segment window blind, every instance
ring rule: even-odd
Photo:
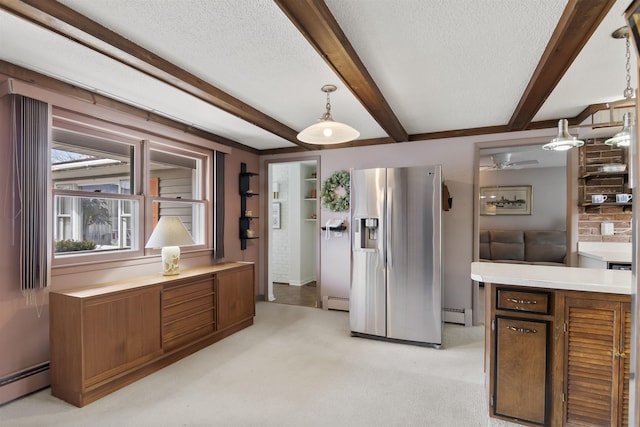
[[[18,95],[12,95],[12,156],[14,183],[14,230],[19,230],[20,286],[23,292],[44,288],[48,286],[50,252],[48,248],[47,216],[49,160],[48,137],[48,105],[37,100]]]
[[[215,259],[220,259],[224,258],[224,229],[225,185],[225,166],[225,153],[217,151],[215,153],[215,181],[214,185],[215,191],[214,201],[215,205],[215,215],[214,219],[215,223],[214,230],[214,236],[215,248],[214,246]]]

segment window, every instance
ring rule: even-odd
[[[206,181],[212,160],[212,152],[177,143],[169,145],[126,137],[118,133],[111,134],[88,127],[68,126],[54,120],[51,150],[51,178],[54,201],[54,257],[56,263],[79,262],[77,258],[82,256],[97,260],[144,255],[144,244],[161,216],[179,216],[197,244],[206,247],[209,223],[206,219],[209,211],[209,187]]]
[[[208,157],[196,152],[177,151],[172,147],[164,146],[150,142],[149,147],[150,166],[149,171],[150,200],[152,216],[151,221],[154,228],[161,216],[175,216],[179,217],[197,244],[205,244],[206,185],[205,165]]]

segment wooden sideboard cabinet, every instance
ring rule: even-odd
[[[52,395],[80,407],[99,398],[252,324],[255,313],[254,266],[248,263],[230,263],[187,270],[176,276],[154,275],[66,291],[50,292],[50,363]]]
[[[627,426],[629,405],[630,338],[631,320],[629,295],[624,295],[485,284],[487,294],[486,319],[486,366],[489,382],[489,406],[491,416],[524,425],[539,426]]]

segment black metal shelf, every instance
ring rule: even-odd
[[[256,173],[246,171],[246,164],[241,162],[241,171],[239,175],[239,189],[241,204],[241,212],[243,213],[247,211],[247,199],[259,195],[251,191],[250,190],[251,178],[259,175]],[[245,250],[247,246],[247,240],[259,239],[259,236],[248,237],[247,232],[250,228],[251,223],[254,219],[258,219],[258,217],[241,215],[239,219],[239,236],[241,243],[241,250]]]

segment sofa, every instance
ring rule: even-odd
[[[480,230],[480,241],[479,255],[480,261],[514,263],[554,266],[566,266],[566,231],[544,230]]]

